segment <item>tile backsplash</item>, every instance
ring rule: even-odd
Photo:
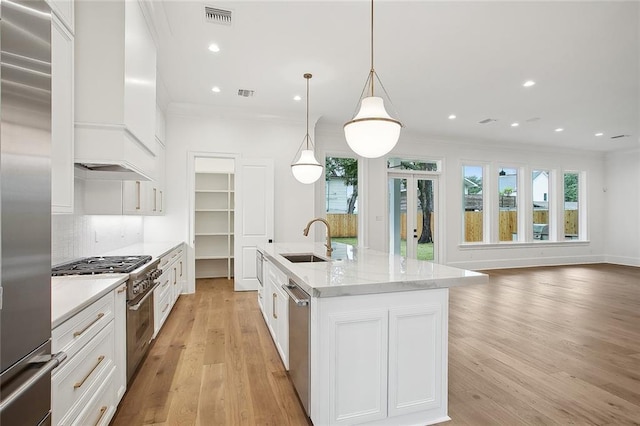
[[[143,242],[144,236],[144,218],[136,216],[99,216],[75,214],[71,215],[52,215],[52,266],[82,257],[95,256],[130,245]]]

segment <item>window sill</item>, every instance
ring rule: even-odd
[[[459,244],[458,248],[462,250],[493,249],[509,249],[520,248],[543,247],[579,246],[585,246],[590,244],[590,240],[577,240],[555,241],[543,240],[545,241],[525,242],[516,242],[486,243],[467,243]]]

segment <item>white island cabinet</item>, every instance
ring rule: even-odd
[[[279,280],[280,285],[290,279],[311,296],[309,326],[310,409],[308,414],[315,425],[427,425],[449,420],[447,412],[448,294],[450,286],[487,283],[488,277],[483,274],[416,260],[402,258],[377,251],[336,244],[331,258],[326,258],[323,244],[283,244],[266,244],[264,251],[269,269],[276,268],[286,277]],[[281,254],[312,253],[328,261],[292,263]],[[267,318],[272,307],[265,296],[264,304]],[[274,286],[270,278],[266,290]],[[274,340],[280,336],[272,330]]]

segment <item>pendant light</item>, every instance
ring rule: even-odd
[[[291,166],[292,172],[295,178],[300,182],[304,184],[311,184],[318,180],[323,171],[323,166],[316,160],[313,149],[313,144],[309,132],[309,81],[312,77],[311,73],[306,73],[302,76],[307,80],[307,93],[306,97],[307,103],[306,108],[307,112],[306,121],[306,134],[300,147],[294,158],[298,157],[298,160],[293,162]],[[302,149],[305,144],[306,143],[305,149]]]
[[[385,95],[389,97],[374,68],[374,53],[373,34],[374,15],[373,0],[371,0],[371,68],[359,101],[360,109],[354,117],[344,125],[345,138],[350,148],[357,154],[363,157],[372,158],[380,157],[391,151],[397,143],[402,126],[401,122],[391,117],[385,109],[383,98],[374,96],[374,80],[377,80]],[[368,87],[368,97],[363,97]]]

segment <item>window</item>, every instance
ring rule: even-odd
[[[579,239],[580,219],[579,203],[580,183],[580,177],[578,172],[568,172],[564,174],[564,234],[565,240],[570,240]]]
[[[499,228],[499,242],[518,240],[517,231],[518,233],[518,207],[517,203],[518,183],[518,169],[504,167],[498,172],[499,212],[499,218],[498,222]]]
[[[536,241],[549,239],[549,204],[548,200],[549,186],[549,170],[534,170],[532,173],[532,198],[533,204],[532,208],[533,228],[533,240]]]
[[[357,246],[358,230],[358,205],[357,201],[358,195],[358,159],[339,157],[326,157],[325,164],[325,184],[326,216],[331,228],[331,236],[334,241],[341,242]]]
[[[484,204],[483,185],[483,167],[478,165],[465,165],[463,168],[463,230],[463,242],[483,242],[484,215],[483,202]]]

